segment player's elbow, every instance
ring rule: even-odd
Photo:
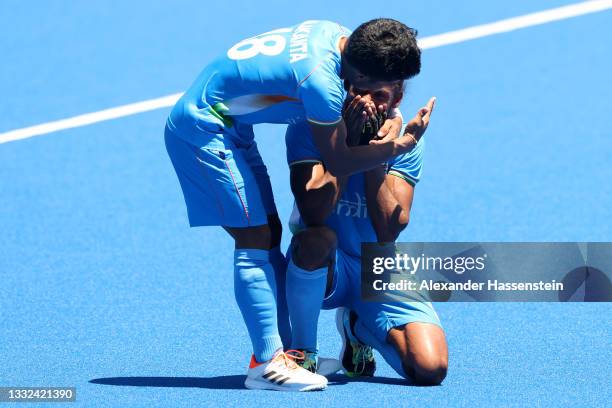
[[[401,232],[405,229],[407,224],[396,224],[391,227],[389,232],[389,236],[386,242],[394,242],[398,239]]]
[[[410,214],[408,210],[403,209],[399,212],[397,220],[397,227],[399,230],[399,232],[403,231],[408,225],[410,220]]]
[[[390,228],[389,229],[394,241],[398,238],[401,233],[408,225],[410,220],[410,216],[409,212],[403,209],[399,209],[397,215],[390,224]]]
[[[345,177],[350,175],[350,169],[346,166],[345,166],[337,160],[332,160],[325,163],[326,170],[333,176],[337,178],[341,177]]]
[[[401,233],[408,225],[410,216],[408,211],[404,210],[398,205],[388,216],[381,219],[381,222],[373,223],[377,237],[378,243],[384,243],[395,242]]]

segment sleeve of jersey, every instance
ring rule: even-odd
[[[389,165],[388,174],[401,178],[413,186],[414,186],[420,181],[422,174],[423,157],[425,146],[425,138],[422,138],[414,149],[410,152],[396,157],[390,161]]]
[[[312,124],[333,126],[341,121],[342,105],[344,97],[344,93],[341,81],[335,73],[329,73],[324,66],[320,66],[301,84],[299,92],[305,111],[307,120]]]

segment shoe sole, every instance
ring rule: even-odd
[[[340,366],[342,367],[342,370],[345,375],[352,378],[365,377],[373,377],[373,375],[358,374],[347,370],[342,363],[344,355],[345,354],[348,342],[348,335],[345,331],[344,322],[344,316],[347,312],[347,308],[338,308],[336,315],[336,326],[339,333],[342,339],[342,346],[339,357]]]
[[[338,360],[333,358],[329,358],[319,357],[318,362],[317,372],[316,373],[325,377],[334,374],[343,369],[341,362]]]
[[[340,336],[342,340],[342,345],[341,350],[339,355],[339,359],[342,370],[344,374],[350,377],[354,376],[352,372],[347,371],[342,362],[344,355],[346,351],[347,343],[347,336],[345,333],[343,318],[344,320],[344,314],[346,313],[346,309],[342,308],[338,308],[336,315],[336,327]]]
[[[324,390],[327,387],[327,383],[313,384],[305,386],[301,388],[295,387],[291,387],[273,384],[268,382],[255,379],[247,378],[244,384],[246,388],[254,390],[269,390],[289,392],[303,392]]]

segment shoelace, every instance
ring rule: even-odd
[[[293,370],[301,367],[295,362],[298,360],[304,360],[305,358],[304,353],[298,350],[287,350],[286,352],[280,353],[277,359],[282,359],[284,364],[290,369]]]
[[[308,351],[304,352],[304,362],[300,365],[304,368],[308,370],[313,369],[316,371],[317,361],[317,353],[315,352],[306,352]]]
[[[360,374],[362,374],[366,367],[367,362],[373,359],[372,348],[355,342],[350,342],[354,352],[352,361],[355,367],[355,371]]]

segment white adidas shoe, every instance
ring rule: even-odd
[[[296,392],[322,390],[326,388],[328,383],[326,378],[318,374],[313,373],[301,367],[289,356],[280,349],[271,360],[263,363],[257,363],[253,355],[252,357],[245,383],[246,388],[251,389],[267,390],[288,391]]]

